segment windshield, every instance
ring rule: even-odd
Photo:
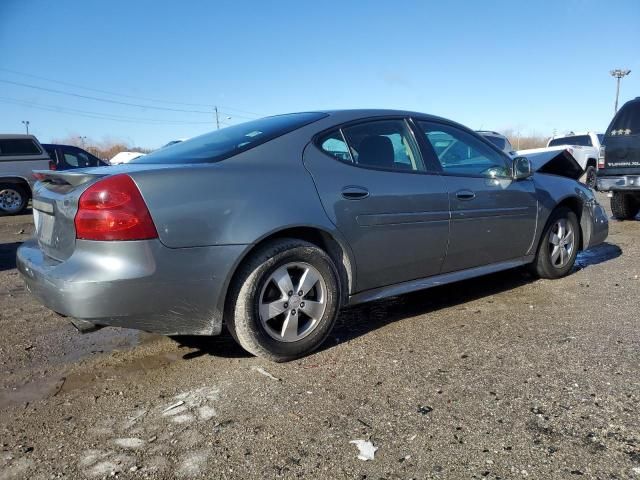
[[[144,156],[139,157],[128,163],[143,164],[183,164],[216,162],[225,159],[309,124],[327,116],[323,113],[295,113],[264,118],[224,128],[166,147]]]
[[[549,142],[549,146],[573,145],[578,146],[592,146],[591,139],[589,135],[578,135],[574,136],[561,137],[553,139]]]

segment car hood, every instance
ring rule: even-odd
[[[568,177],[577,180],[584,174],[583,170],[576,160],[566,148],[560,147],[550,147],[541,149],[521,150],[517,152],[517,156],[524,156],[528,158],[531,163],[534,172],[544,173]]]

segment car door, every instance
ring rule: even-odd
[[[405,118],[387,118],[346,125],[322,135],[305,149],[304,162],[316,185],[319,196],[326,213],[350,244],[356,263],[355,291],[361,291],[433,275],[439,273],[445,256],[449,227],[449,200],[445,183],[440,176],[428,174],[413,133]]]
[[[530,250],[536,229],[537,205],[535,186],[531,178],[517,181],[512,179],[510,160],[507,156],[473,133],[455,125],[434,121],[418,120],[416,123],[428,147],[432,148],[447,181],[451,215],[451,227],[449,245],[442,272],[456,271],[521,258]]]

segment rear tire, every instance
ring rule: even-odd
[[[631,220],[636,217],[640,209],[640,204],[633,194],[621,192],[613,192],[613,196],[611,198],[611,208],[613,215],[613,217],[619,220]]]
[[[280,239],[268,243],[250,255],[240,268],[229,293],[225,316],[228,328],[234,338],[247,352],[278,362],[289,361],[306,355],[318,348],[325,340],[333,327],[339,310],[340,298],[340,285],[338,272],[332,260],[322,249],[310,243],[295,239]]]
[[[29,198],[29,193],[21,184],[3,183],[0,186],[0,212],[9,215],[16,215],[21,213],[26,209]]]
[[[566,276],[573,268],[580,243],[580,226],[576,214],[568,208],[560,207],[553,211],[541,236],[535,260],[531,266],[534,274],[541,278],[554,279]]]

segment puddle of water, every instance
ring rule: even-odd
[[[64,382],[64,378],[54,377],[44,377],[18,387],[10,388],[0,392],[0,410],[14,405],[30,403],[56,394]]]
[[[76,331],[74,327],[69,338],[69,343],[64,345],[62,357],[59,359],[63,363],[74,363],[95,354],[110,353],[116,351],[130,350],[140,345],[151,343],[163,337],[162,336],[134,330],[121,328],[107,327],[91,333],[81,334]]]
[[[579,252],[576,258],[575,265],[575,269],[579,270],[611,260],[618,257],[623,253],[619,246],[608,243],[604,243],[591,249]]]
[[[97,381],[114,377],[122,378],[127,376],[131,376],[161,368],[167,367],[181,358],[180,354],[173,352],[167,352],[134,359],[121,365],[94,369],[89,371],[68,373],[60,372],[48,377],[41,377],[18,386],[8,388],[0,392],[0,410],[9,407],[33,402],[53,397],[59,394],[68,393],[78,389],[84,389],[88,388]]]

